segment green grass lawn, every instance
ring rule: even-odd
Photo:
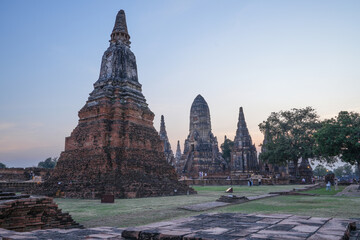
[[[149,223],[200,214],[204,212],[191,212],[184,210],[178,209],[178,207],[194,204],[214,201],[220,197],[229,186],[193,186],[199,194],[186,196],[160,197],[133,199],[116,199],[114,204],[101,204],[99,200],[61,199],[54,199],[61,209],[65,212],[69,212],[75,220],[87,227],[102,226],[108,226],[123,227],[141,225]],[[312,193],[319,194],[319,196],[285,196],[275,197],[211,210],[207,212],[230,212],[253,213],[288,213],[300,215],[307,215],[323,217],[356,217],[360,211],[360,198],[340,197],[334,197],[335,191],[325,191],[325,188],[316,190],[308,191],[308,193]],[[276,191],[289,190],[302,187],[298,185],[283,185],[279,186],[234,186],[234,194],[238,196],[250,196],[263,194]]]
[[[319,194],[316,196],[282,196],[260,200],[237,205],[228,206],[217,210],[219,212],[230,212],[253,213],[285,213],[310,216],[323,217],[357,218],[360,218],[360,198],[348,197],[336,197],[335,194],[341,191],[344,187],[340,186],[338,191],[327,191],[323,188],[315,190],[307,191],[305,193]]]
[[[271,192],[275,192],[295,189],[298,188],[302,188],[308,185],[270,185],[272,186],[267,185],[263,185],[261,186],[254,186],[250,187],[246,186],[232,186],[230,187],[233,187],[233,193],[234,195],[245,196],[250,196],[266,194]],[[230,186],[193,186],[193,187],[199,194],[213,196],[217,198],[221,195],[225,195],[224,191]]]

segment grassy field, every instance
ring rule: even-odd
[[[59,199],[55,199],[61,209],[65,212],[69,212],[75,220],[87,227],[102,226],[110,226],[123,227],[141,225],[153,222],[194,215],[197,215],[205,212],[191,212],[177,208],[188,205],[213,201],[223,195],[228,186],[195,186],[194,188],[198,191],[197,195],[169,197],[159,197],[135,199],[116,199],[114,204],[101,204],[99,200]],[[360,207],[360,198],[340,197],[334,197],[335,191],[326,191],[324,189],[313,190],[307,192],[317,194],[320,196],[283,196],[270,198],[211,210],[207,212],[230,212],[253,213],[288,213],[300,215],[307,215],[323,217],[359,217]],[[242,186],[238,186],[234,187],[234,194],[238,196],[249,196],[258,195],[275,191],[289,190],[303,186],[287,185],[284,186],[256,186],[252,187]],[[344,188],[340,187],[339,192]]]
[[[348,197],[337,197],[333,195],[340,191],[345,187],[339,187],[339,191],[325,191],[325,188],[316,190],[308,191],[305,193],[311,193],[318,194],[318,196],[283,196],[265,199],[244,204],[234,205],[222,208],[217,210],[219,212],[230,212],[253,213],[287,213],[299,215],[323,217],[357,218],[360,218],[360,198]]]

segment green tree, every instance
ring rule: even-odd
[[[305,159],[314,157],[314,148],[315,142],[313,135],[319,127],[318,115],[314,109],[310,107],[305,108],[299,109],[294,108],[288,111],[273,112],[263,123],[259,124],[260,131],[265,135],[265,140],[263,144],[263,149],[266,149],[260,155],[260,159],[270,163],[282,165],[287,164],[291,161],[294,163],[295,173],[296,177],[298,174],[298,162],[301,157]]]
[[[349,164],[344,164],[346,165],[340,166],[339,167],[334,169],[334,173],[336,177],[342,177],[346,176],[353,177],[354,175],[353,167]]]
[[[343,176],[344,174],[344,167],[342,166],[338,166],[340,167],[335,168],[333,171],[336,177],[339,178]]]
[[[326,175],[327,174],[329,170],[325,167],[323,165],[319,164],[320,165],[317,165],[313,171],[314,176],[322,177]]]
[[[359,172],[360,166],[360,116],[358,113],[343,111],[341,111],[337,117],[327,120],[322,123],[322,127],[319,129],[315,135],[317,145],[317,149],[318,154],[322,156],[327,162],[334,162],[337,157],[338,157],[344,162],[348,163],[352,165],[356,165]]]
[[[344,175],[353,176],[354,174],[353,168],[350,164],[346,164],[343,166],[344,170]]]
[[[0,168],[6,168],[6,165],[0,162]]]
[[[44,161],[39,162],[38,165],[39,168],[44,168],[51,169],[55,168],[57,162],[57,158],[52,158],[50,157],[48,158]]]
[[[229,163],[231,159],[231,152],[233,148],[234,144],[234,142],[233,141],[225,137],[225,139],[223,144],[221,144],[222,156],[223,157],[225,161]]]

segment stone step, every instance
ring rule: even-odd
[[[26,198],[30,197],[30,195],[24,194],[22,195],[14,195],[4,196],[0,196],[0,201],[4,200],[8,200],[19,199]]]

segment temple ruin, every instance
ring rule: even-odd
[[[252,140],[248,130],[243,111],[243,107],[240,107],[236,135],[234,139],[234,145],[231,154],[231,171],[251,172],[255,172],[259,170],[259,165],[257,159],[257,153],[256,149],[255,144],[252,143]]]
[[[166,160],[170,165],[174,166],[175,164],[175,160],[173,152],[171,149],[171,147],[167,134],[165,124],[164,117],[165,116],[161,115],[161,119],[160,130],[159,134],[160,138],[163,142],[164,146],[164,151]]]
[[[61,154],[56,167],[49,180],[44,183],[41,192],[51,196],[60,191],[65,197],[80,198],[99,198],[104,194],[112,194],[117,198],[126,198],[170,195],[191,193],[195,192],[186,185],[178,182],[176,173],[173,167],[166,162],[162,141],[153,125],[154,113],[150,110],[142,93],[142,86],[138,80],[137,67],[135,55],[130,49],[130,37],[127,28],[124,10],[120,10],[117,15],[114,27],[111,35],[110,46],[103,54],[99,78],[94,85],[94,89],[91,93],[86,103],[79,112],[79,123],[65,142],[65,150]]]
[[[227,164],[222,157],[219,151],[217,138],[213,134],[211,130],[210,110],[204,98],[200,95],[198,95],[192,104],[190,112],[190,119],[189,134],[184,145],[184,152],[179,162],[177,169],[179,174],[195,177],[199,176],[199,172],[206,174],[221,174],[228,168]]]
[[[178,165],[181,158],[181,154],[182,155],[180,146],[180,142],[178,139],[177,143],[177,147],[175,157],[176,165]]]

